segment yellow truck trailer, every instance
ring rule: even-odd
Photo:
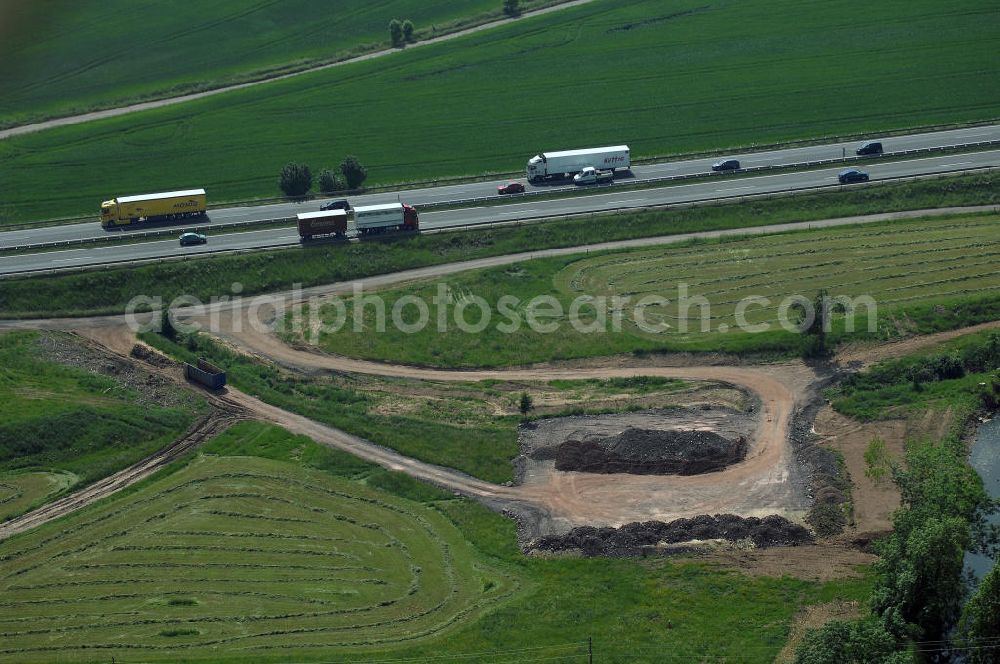
[[[101,203],[101,223],[104,228],[132,225],[144,221],[165,221],[204,216],[207,209],[205,189],[190,190],[119,197]]]

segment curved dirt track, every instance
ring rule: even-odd
[[[82,489],[13,519],[0,523],[0,541],[58,518],[98,501],[150,476],[185,453],[228,428],[236,420],[248,416],[230,409],[215,410],[209,415],[200,419],[185,435],[152,455],[114,474],[87,486]]]

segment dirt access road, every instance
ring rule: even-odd
[[[688,476],[599,475],[571,472],[557,473],[513,487],[496,486],[452,470],[413,460],[351,435],[269,405],[233,389],[226,398],[264,419],[365,459],[474,498],[542,515],[541,532],[562,533],[577,525],[620,525],[634,521],[666,520],[703,514],[732,513],[742,516],[777,514],[800,521],[808,505],[798,480],[788,442],[788,426],[799,396],[804,394],[815,376],[801,363],[749,367],[727,366],[651,366],[629,358],[605,359],[600,362],[503,370],[452,371],[369,362],[290,347],[273,335],[248,324],[235,324],[218,336],[239,349],[289,368],[312,373],[330,371],[441,381],[476,381],[494,379],[513,381],[628,377],[641,375],[715,381],[740,386],[758,395],[761,406],[755,434],[745,461],[715,474]],[[101,326],[79,331],[121,354],[127,353],[134,341],[124,326]]]

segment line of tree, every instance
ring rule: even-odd
[[[402,21],[394,18],[390,22],[388,28],[391,42],[394,47],[398,47],[406,43],[410,43],[414,41],[414,25],[410,19],[406,19]]]
[[[354,155],[348,155],[341,163],[337,171],[327,168],[321,171],[318,180],[319,190],[325,194],[331,194],[338,191],[359,189],[367,177],[367,169]],[[284,194],[291,198],[300,198],[308,194],[312,188],[314,180],[312,170],[307,164],[295,163],[288,163],[282,169],[279,180],[279,187]]]
[[[1000,620],[996,614],[1000,601],[1000,568],[994,567],[970,601],[971,582],[963,573],[964,555],[967,550],[996,555],[997,529],[988,524],[987,517],[997,506],[985,492],[979,476],[966,461],[965,443],[954,437],[940,443],[910,443],[907,447],[905,468],[894,464],[889,471],[901,494],[901,507],[893,516],[893,533],[876,544],[879,560],[873,565],[877,576],[870,601],[870,615],[856,621],[833,621],[818,630],[808,630],[796,652],[795,664],[902,664],[906,662],[947,661],[949,656],[959,652],[969,663],[994,662],[1000,649]],[[948,638],[956,624],[959,630],[954,638]]]

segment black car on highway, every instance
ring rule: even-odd
[[[719,172],[733,170],[740,170],[740,162],[735,159],[727,159],[717,162],[711,166],[711,170],[715,172]]]
[[[838,179],[841,184],[845,184],[863,182],[868,182],[870,178],[868,173],[865,172],[858,169],[847,169],[839,172]]]
[[[857,156],[863,156],[878,155],[883,153],[883,144],[879,141],[867,141],[860,146],[856,151]]]
[[[207,243],[207,237],[206,235],[193,232],[185,232],[180,235],[179,240],[180,246],[191,246],[205,244]]]
[[[351,208],[349,202],[345,199],[335,199],[321,205],[320,210],[325,211],[341,209],[349,212]]]

